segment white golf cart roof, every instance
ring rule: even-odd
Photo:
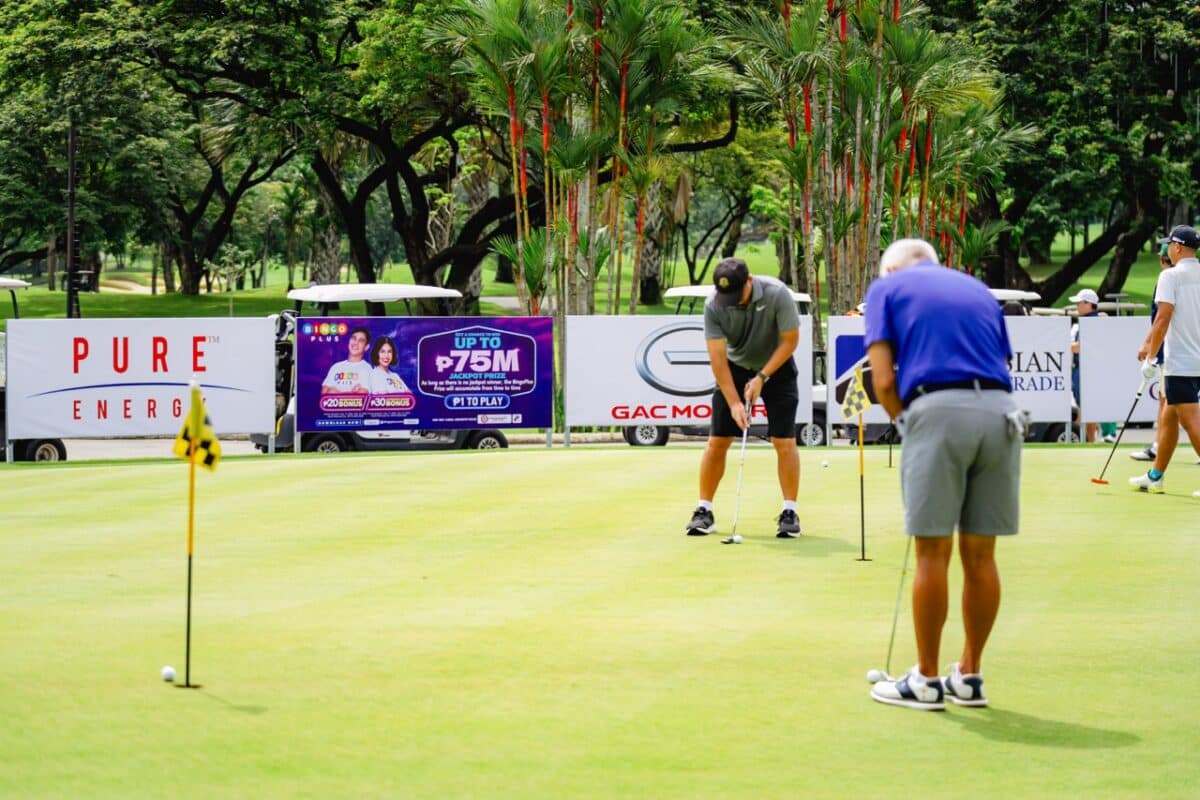
[[[1018,301],[1019,302],[1034,302],[1041,299],[1040,294],[1030,291],[1011,289],[1006,289],[990,288],[989,290],[997,301],[1002,302]]]
[[[22,289],[30,287],[30,283],[23,280],[0,276],[0,291],[6,290],[10,293],[12,302],[13,314],[14,318],[19,317],[18,306],[15,289]]]
[[[681,300],[692,298],[702,298],[706,299],[715,291],[715,287],[710,284],[691,285],[672,287],[664,292],[664,298]],[[792,290],[791,294],[796,302],[811,303],[811,297],[807,294]]]
[[[339,284],[317,285],[290,290],[286,296],[290,299],[303,302],[328,303],[360,301],[373,302],[387,302],[403,300],[442,298],[455,298],[463,296],[459,291],[440,287],[412,284],[378,283],[374,284]]]

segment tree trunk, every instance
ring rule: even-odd
[[[47,272],[47,286],[50,291],[54,291],[56,287],[57,259],[56,239],[52,237],[47,241],[46,250]]]
[[[639,294],[642,303],[646,305],[657,305],[662,303],[662,257],[665,246],[670,237],[670,218],[662,204],[662,180],[658,179],[648,188],[646,202],[644,236],[641,257],[641,277]]]

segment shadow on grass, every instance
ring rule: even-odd
[[[992,708],[984,710],[955,710],[945,715],[947,719],[962,726],[965,731],[992,740],[1037,746],[1070,749],[1094,749],[1128,747],[1141,742],[1140,736],[1126,732],[1097,728],[1070,722],[1044,719],[1013,711]]]
[[[859,553],[858,543],[852,545],[841,539],[803,534],[797,539],[779,539],[772,533],[764,535],[760,534],[745,539],[744,543],[752,543],[758,546],[778,550],[794,551],[797,557],[826,557],[839,554]]]
[[[228,710],[253,715],[258,715],[266,713],[269,709],[267,707],[258,705],[238,705],[210,692],[203,692],[204,696],[222,705]]]

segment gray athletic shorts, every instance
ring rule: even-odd
[[[956,526],[960,532],[983,535],[1010,535],[1018,532],[1020,461],[1023,436],[1012,429],[1006,415],[1017,409],[1012,396],[1006,392],[950,389],[921,396],[912,401],[905,412],[901,472],[906,528],[908,535],[936,537],[952,535]]]

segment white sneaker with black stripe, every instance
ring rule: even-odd
[[[944,691],[941,679],[937,677],[927,678],[920,673],[918,666],[914,666],[908,673],[896,680],[880,681],[874,684],[871,690],[871,697],[878,702],[917,710],[936,711],[945,710]]]
[[[948,675],[942,679],[942,683],[946,698],[957,705],[971,707],[985,707],[989,704],[983,690],[983,680],[980,673],[971,673],[965,674],[960,671],[959,662],[951,665]]]

